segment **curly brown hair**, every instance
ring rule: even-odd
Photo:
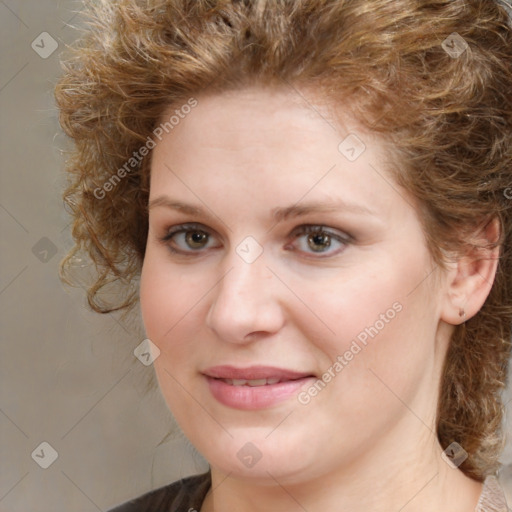
[[[418,199],[422,225],[434,261],[443,269],[448,253],[462,254],[470,245],[475,227],[498,217],[501,228],[498,270],[490,293],[479,313],[453,331],[440,389],[437,432],[443,448],[456,440],[470,455],[460,468],[467,475],[480,481],[497,469],[503,438],[501,392],[506,383],[508,358],[511,350],[512,308],[512,32],[506,11],[496,0],[192,0],[88,0],[86,28],[63,66],[65,70],[55,90],[61,125],[76,144],[66,166],[70,182],[63,196],[72,213],[75,246],[61,263],[61,278],[69,283],[73,259],[80,250],[86,250],[97,271],[87,293],[90,307],[101,313],[132,309],[138,299],[136,283],[144,257],[148,226],[147,200],[151,155],[134,160],[170,105],[184,104],[201,91],[220,91],[254,84],[290,87],[313,86],[327,98],[349,107],[361,124],[392,142],[401,163],[394,179]],[[120,283],[127,292],[108,301],[101,295],[111,284]]]

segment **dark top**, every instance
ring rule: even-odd
[[[108,511],[109,512],[199,512],[206,495],[211,486],[211,471],[206,473],[185,478],[179,481],[152,491]],[[507,512],[508,509],[504,492],[495,476],[490,475],[485,479],[482,493],[475,512]]]
[[[205,497],[211,486],[211,471],[206,473],[188,477],[168,485],[149,492],[116,507],[107,512],[199,512]]]

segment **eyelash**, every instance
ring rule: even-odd
[[[166,234],[158,240],[165,245],[171,253],[187,256],[201,255],[204,251],[201,248],[196,250],[184,251],[173,248],[169,242],[171,241],[174,236],[180,233],[195,232],[200,232],[210,237],[210,232],[200,224],[194,223],[187,223],[178,225],[166,229]],[[339,242],[346,246],[353,242],[353,237],[346,232],[344,237],[325,229],[323,225],[314,225],[309,224],[296,227],[289,235],[294,241],[304,235],[319,234],[326,235],[330,238]],[[328,253],[320,251],[316,253],[317,254],[328,254],[328,257],[336,255],[343,252],[344,248],[333,253]],[[321,256],[315,259],[325,258],[327,256]],[[316,254],[312,251],[310,254]]]

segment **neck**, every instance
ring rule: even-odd
[[[243,510],[247,512],[261,512],[271,510],[286,510],[290,512],[318,512],[328,510],[359,512],[388,512],[394,510],[405,512],[437,512],[444,509],[453,512],[474,512],[482,489],[482,484],[467,477],[458,469],[453,469],[440,456],[442,450],[435,438],[430,433],[428,439],[418,440],[419,444],[403,446],[395,440],[391,440],[393,446],[402,448],[391,450],[381,449],[379,454],[374,446],[371,453],[363,454],[348,466],[335,469],[330,468],[323,473],[310,471],[317,476],[305,480],[306,470],[290,477],[283,475],[272,475],[271,471],[262,471],[257,478],[234,476],[212,466],[212,487],[200,512],[220,512],[224,510]]]

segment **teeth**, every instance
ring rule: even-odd
[[[278,378],[271,378],[267,379],[254,379],[250,380],[242,379],[222,379],[225,383],[235,386],[242,386],[247,385],[253,387],[261,386],[278,383],[281,380]]]
[[[257,379],[255,380],[248,380],[247,383],[250,386],[262,386],[267,384],[267,379]]]

